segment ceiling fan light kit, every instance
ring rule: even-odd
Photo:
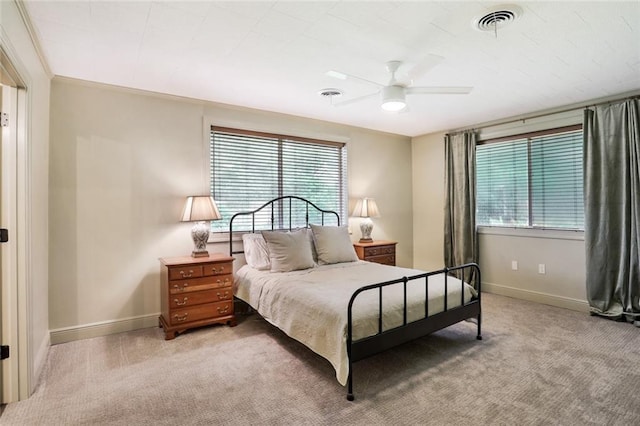
[[[404,87],[398,86],[392,85],[394,86],[387,86],[383,87],[381,91],[382,95],[382,101],[381,108],[386,111],[396,112],[401,110],[406,107],[405,95]]]

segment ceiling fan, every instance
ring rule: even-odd
[[[435,55],[430,55],[407,73],[409,78],[409,83],[404,83],[396,78],[396,73],[402,64],[401,61],[394,60],[386,63],[386,69],[391,75],[390,81],[386,85],[356,76],[336,71],[328,71],[327,75],[344,80],[351,78],[363,81],[378,86],[378,90],[370,94],[350,99],[341,102],[331,103],[335,106],[342,106],[349,105],[370,98],[381,95],[381,109],[395,112],[404,110],[407,106],[406,99],[406,95],[443,94],[469,94],[473,88],[465,86],[432,86],[412,87],[411,83],[438,63],[445,58]]]

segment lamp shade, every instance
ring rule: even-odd
[[[363,198],[358,201],[354,209],[352,216],[355,217],[378,217],[380,216],[378,208],[376,203],[374,199],[370,198]]]
[[[222,218],[212,196],[189,196],[187,198],[181,220],[182,222],[218,220]]]

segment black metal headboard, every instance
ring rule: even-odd
[[[256,214],[270,207],[270,230],[276,230],[276,215],[281,219],[278,223],[283,225],[277,229],[291,230],[300,226],[300,224],[294,224],[292,220],[293,214],[293,200],[298,200],[303,203],[296,203],[296,208],[300,208],[304,209],[304,227],[309,227],[309,208],[311,207],[320,214],[320,225],[325,225],[325,215],[334,215],[338,226],[340,225],[340,218],[337,212],[330,210],[321,209],[312,202],[303,198],[295,196],[283,196],[271,200],[267,202],[260,207],[252,211],[240,212],[233,215],[229,223],[229,249],[230,255],[244,253],[244,250],[233,250],[233,227],[235,219],[245,216],[251,216],[251,232],[256,233],[256,223],[255,218]]]

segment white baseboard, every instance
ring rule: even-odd
[[[50,331],[50,341],[52,345],[78,340],[109,335],[122,332],[158,326],[159,313],[123,319],[82,325],[57,329]],[[491,293],[564,308],[582,312],[589,312],[589,306],[587,301],[511,287],[487,282],[482,282],[483,292]],[[46,345],[44,355],[40,353],[44,350],[41,348],[38,354],[37,372],[41,369],[46,358],[46,351],[49,345]]]
[[[108,321],[50,330],[51,345],[78,340],[109,335],[117,333],[145,328],[158,327],[158,321],[159,313],[116,320]]]
[[[589,303],[585,300],[576,299],[572,298],[527,290],[496,284],[486,282],[482,282],[482,288],[483,292],[491,293],[525,300],[549,305],[573,310],[583,312],[590,312]]]

